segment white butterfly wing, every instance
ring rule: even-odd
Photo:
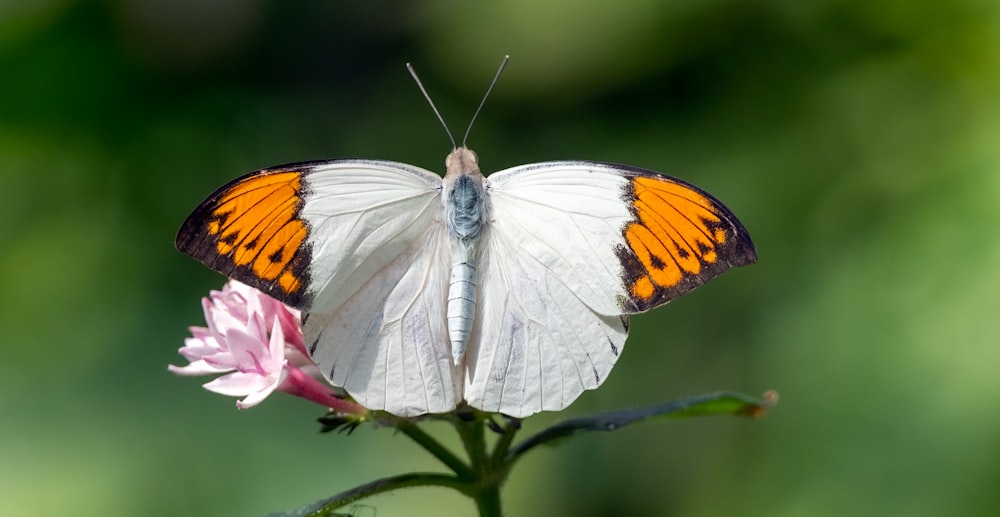
[[[621,195],[629,180],[619,170],[603,164],[588,162],[548,162],[517,167],[489,175],[487,186],[492,212],[490,224],[499,234],[507,237],[520,251],[546,267],[580,299],[589,307],[602,314],[621,314],[621,263],[615,247],[621,240],[621,229],[633,216]]]
[[[348,166],[314,171],[306,177],[307,198],[301,214],[311,227],[312,265],[309,271],[312,306],[303,326],[306,345],[322,372],[334,385],[342,386],[363,406],[406,416],[448,411],[461,400],[460,374],[454,369],[447,343],[445,304],[449,269],[448,243],[441,219],[440,176],[401,163],[374,162],[352,162]]]
[[[543,410],[559,410],[565,408],[585,390],[596,388],[607,376],[624,345],[627,334],[627,317],[601,315],[591,309],[545,264],[526,249],[517,232],[505,233],[504,228],[488,228],[484,236],[487,244],[482,257],[480,298],[477,305],[476,318],[467,359],[468,368],[465,386],[465,398],[472,407],[522,418]]]
[[[627,320],[615,301],[621,269],[611,239],[631,215],[618,198],[607,193],[619,190],[624,182],[620,175],[587,173],[591,168],[562,163],[523,166],[488,176],[487,185],[491,213],[481,245],[483,252],[478,278],[481,293],[476,312],[465,389],[466,400],[476,408],[522,417],[544,410],[562,410],[584,391],[599,386],[609,373],[623,347],[627,332]]]
[[[549,162],[513,168],[488,176],[487,187],[491,214],[483,239],[483,267],[479,270],[480,299],[477,308],[465,387],[466,400],[474,407],[521,417],[543,410],[560,410],[576,399],[583,390],[596,388],[605,380],[623,349],[628,327],[627,316],[662,304],[694,288],[732,266],[753,262],[756,257],[745,230],[723,205],[696,187],[649,170],[592,162]]]
[[[440,177],[425,170],[400,163],[380,161],[334,161],[312,170],[304,176],[305,202],[300,214],[310,228],[307,244],[311,255],[308,294],[310,312],[329,312],[335,310],[374,276],[408,249],[419,239],[425,238],[428,231],[440,218]]]
[[[447,411],[461,400],[459,377],[452,369],[445,330],[445,306],[449,251],[441,221],[441,177],[405,164],[381,161],[341,160],[293,164],[257,171],[225,185],[203,202],[181,227],[176,246],[216,270],[244,282],[304,311],[303,333],[313,358],[333,384],[343,386],[365,406],[407,415]]]
[[[334,313],[311,313],[304,326],[305,339],[311,355],[328,379],[335,385],[344,387],[356,400],[367,408],[384,410],[403,416],[445,412],[454,408],[461,399],[461,372],[453,365],[447,337],[445,306],[449,268],[447,238],[442,225],[435,225],[366,283]]]

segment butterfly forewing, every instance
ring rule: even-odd
[[[686,182],[650,171],[629,168],[624,170],[629,180],[621,198],[631,207],[632,219],[621,231],[625,242],[616,247],[616,252],[623,266],[623,280],[627,291],[625,296],[631,312],[641,312],[665,303],[701,285],[730,268],[756,262],[756,253],[748,233],[739,221],[724,205],[709,194]]]
[[[333,312],[387,265],[424,237],[428,231],[440,218],[440,177],[423,169],[395,162],[379,161],[344,160],[327,162],[311,171],[305,178],[306,198],[301,214],[310,230],[308,244],[313,258],[309,269],[311,306],[312,312]]]
[[[618,316],[603,316],[587,306],[563,278],[556,274],[536,255],[525,252],[523,245],[531,241],[518,239],[524,234],[500,227],[488,227],[484,240],[483,266],[478,280],[481,286],[468,362],[465,391],[466,400],[474,407],[517,417],[524,417],[543,410],[559,410],[565,408],[585,390],[596,388],[605,380],[624,346],[626,335],[626,319]]]
[[[435,216],[432,212],[440,184],[440,177],[422,169],[393,162],[353,160],[335,160],[284,165],[251,173],[224,186],[207,198],[184,223],[175,241],[178,249],[200,260],[214,270],[252,286],[292,306],[306,310],[330,311],[334,309],[420,235]]]
[[[310,169],[311,163],[302,163],[254,172],[223,186],[205,200],[183,224],[175,240],[176,248],[223,274],[252,286],[292,306],[303,307],[309,303],[306,296],[311,258],[310,248],[306,240],[309,233],[308,224],[300,218],[303,201],[303,174]]]
[[[690,184],[653,171],[619,165],[594,162],[549,162],[518,167],[491,175],[487,181],[494,215],[492,224],[518,242],[521,252],[529,254],[543,264],[592,310],[605,315],[641,312],[670,301],[732,267],[754,263],[756,255],[749,235],[733,214],[715,198]]]

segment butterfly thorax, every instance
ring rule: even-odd
[[[463,147],[454,150],[446,159],[447,173],[443,181],[442,197],[445,223],[450,237],[452,258],[448,297],[447,316],[453,359],[456,365],[462,362],[472,327],[476,301],[476,276],[478,245],[482,228],[486,219],[487,205],[483,183],[484,178],[479,170],[476,155],[471,151]]]

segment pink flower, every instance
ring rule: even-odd
[[[185,366],[168,365],[168,370],[179,375],[225,374],[203,385],[208,390],[225,395],[243,398],[236,403],[238,408],[247,408],[258,404],[275,390],[284,391],[344,413],[363,414],[366,410],[358,405],[333,396],[331,387],[318,379],[318,370],[308,357],[304,344],[299,311],[286,306],[280,302],[240,282],[230,280],[221,291],[212,291],[209,297],[203,299],[203,307],[208,327],[191,327],[191,335],[179,351],[190,363]]]

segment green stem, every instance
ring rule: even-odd
[[[475,501],[480,517],[502,517],[503,514],[499,488],[499,482],[482,487],[473,497]]]
[[[460,479],[472,479],[476,476],[472,469],[460,459],[436,440],[422,430],[415,424],[408,420],[399,419],[396,423],[397,429],[404,433],[453,470]]]
[[[472,421],[465,421],[456,418],[454,423],[470,460],[472,468],[481,474],[482,465],[486,462],[486,453],[484,432],[485,430],[484,422],[479,418],[474,418]]]
[[[317,517],[331,515],[333,511],[361,499],[382,493],[403,488],[422,486],[438,486],[450,488],[469,496],[474,497],[471,487],[454,476],[436,473],[411,473],[379,479],[354,488],[318,502],[306,509],[303,515],[307,517]]]
[[[333,511],[362,498],[397,489],[418,486],[439,486],[451,488],[473,499],[481,517],[503,517],[500,488],[515,463],[526,453],[543,444],[550,444],[581,432],[609,432],[634,423],[654,418],[677,418],[723,414],[758,417],[777,402],[777,393],[768,392],[760,399],[736,393],[722,392],[680,399],[662,404],[600,414],[566,420],[533,435],[512,447],[514,436],[519,428],[518,422],[508,419],[490,454],[487,450],[485,418],[490,417],[474,411],[441,417],[452,422],[458,432],[469,458],[468,465],[421,429],[411,420],[386,416],[382,423],[394,426],[423,447],[454,471],[455,475],[432,473],[415,473],[385,478],[365,484],[284,516],[329,517]]]
[[[504,428],[504,431],[497,441],[494,447],[491,459],[494,468],[504,467],[503,463],[507,460],[506,455],[517,431],[520,425],[512,421],[508,421]]]
[[[480,517],[501,517],[503,512],[500,496],[500,486],[505,479],[508,469],[506,464],[495,465],[486,449],[485,428],[484,421],[478,417],[471,421],[464,421],[456,419],[454,423],[469,456],[472,467],[475,473],[472,479],[473,491],[470,495],[475,501]]]

